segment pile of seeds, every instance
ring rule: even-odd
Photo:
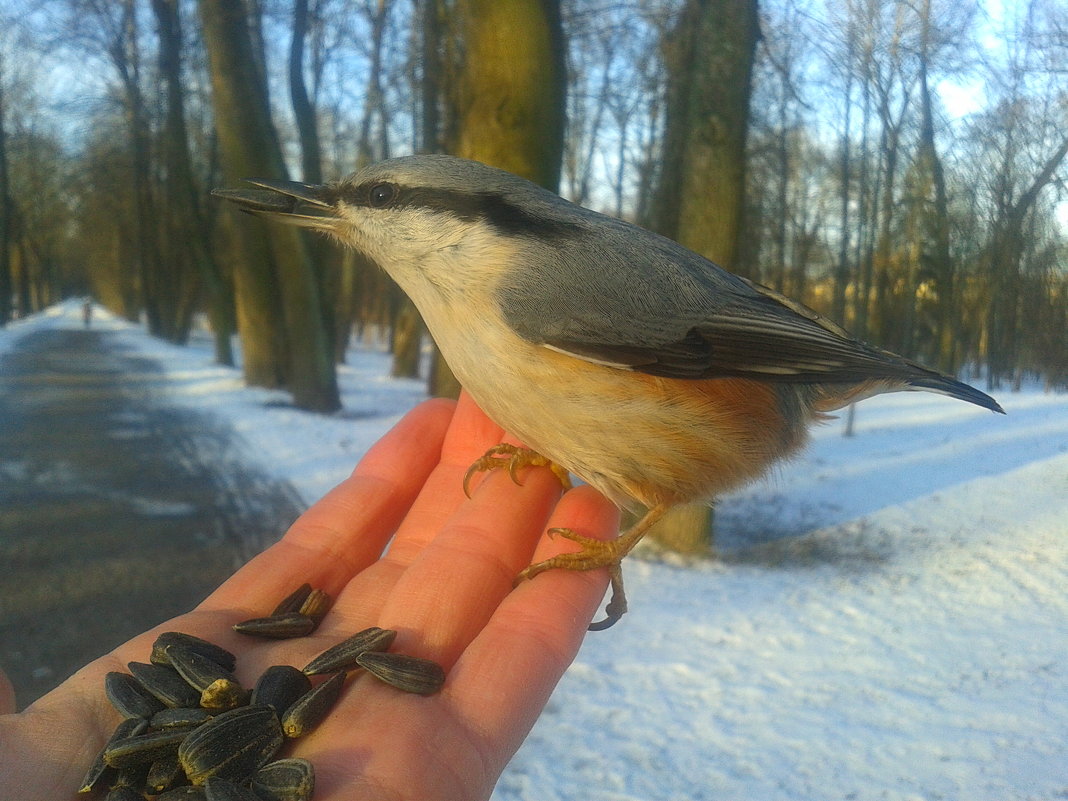
[[[361,669],[404,691],[422,694],[435,693],[444,684],[445,671],[433,661],[387,652],[397,632],[372,626],[346,639],[314,658],[303,670],[287,665],[269,666],[249,692],[234,678],[235,655],[204,639],[177,632],[162,633],[154,643],[148,663],[129,662],[130,673],[110,672],[105,679],[106,695],[123,719],[90,768],[78,792],[108,787],[107,801],[176,801],[309,801],[314,791],[314,769],[306,759],[276,758],[287,739],[301,738],[321,722],[339,697],[349,670]],[[331,603],[328,595],[305,584],[281,602],[270,616],[238,623],[233,629],[249,635],[273,638],[300,637],[315,631]],[[328,677],[313,685],[314,676]]]

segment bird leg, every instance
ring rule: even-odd
[[[602,567],[608,568],[612,591],[610,600],[606,607],[606,619],[589,625],[589,630],[596,631],[607,629],[621,618],[627,611],[627,603],[623,583],[621,562],[649,530],[670,508],[668,504],[657,504],[649,509],[630,529],[611,540],[600,540],[580,535],[570,529],[554,528],[549,530],[550,536],[558,535],[581,546],[580,551],[561,554],[528,566],[519,575],[517,582],[530,579],[547,570],[555,568],[584,571]]]
[[[562,485],[565,491],[573,488],[567,470],[535,451],[509,444],[503,443],[491,448],[467,469],[463,479],[464,494],[471,498],[470,481],[476,473],[506,468],[514,483],[520,484],[517,473],[520,468],[531,466],[542,466],[549,467]]]

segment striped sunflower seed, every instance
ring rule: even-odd
[[[359,655],[356,660],[357,664],[381,680],[404,691],[426,695],[437,692],[443,686],[446,676],[443,668],[431,660],[400,654],[367,651]]]
[[[345,672],[338,672],[294,702],[282,715],[281,722],[283,733],[290,738],[297,738],[306,734],[319,724],[333,706],[339,696],[344,684],[346,676]]]
[[[353,668],[356,664],[359,655],[368,651],[384,651],[389,648],[397,634],[395,630],[370,627],[355,634],[323,652],[311,661],[302,671],[307,675],[325,674]]]
[[[216,776],[233,781],[242,781],[273,757],[284,740],[277,713],[269,706],[244,706],[222,713],[189,734],[179,747],[178,755],[188,778],[195,785],[203,785],[207,779]]]
[[[153,644],[150,660],[153,664],[164,665],[170,665],[169,658],[166,653],[166,649],[171,646],[179,646],[193,651],[209,659],[229,671],[234,671],[236,663],[236,656],[229,651],[215,644],[192,635],[174,631],[161,633]]]
[[[273,639],[285,639],[305,636],[315,630],[317,623],[312,617],[295,612],[288,612],[261,618],[254,618],[235,624],[232,629],[242,634]]]
[[[153,695],[136,679],[130,674],[114,671],[108,673],[105,678],[105,692],[108,699],[118,712],[125,718],[151,718],[153,714],[163,709],[165,705]]]
[[[254,773],[251,780],[251,786],[255,796],[265,801],[310,801],[314,791],[315,780],[313,766],[307,760],[299,758],[286,758],[269,763]]]

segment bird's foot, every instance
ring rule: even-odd
[[[593,631],[605,630],[615,624],[626,612],[628,608],[622,574],[622,561],[653,525],[668,509],[668,505],[656,505],[649,509],[642,518],[623,534],[611,540],[602,540],[584,536],[566,528],[554,528],[549,530],[549,536],[559,536],[580,545],[579,551],[557,555],[531,565],[524,569],[516,579],[516,583],[533,578],[541,573],[554,568],[583,571],[604,567],[608,569],[612,593],[605,610],[606,619],[590,624],[588,630]]]
[[[516,583],[533,578],[544,571],[556,568],[583,571],[603,567],[608,567],[612,590],[611,598],[606,608],[606,619],[590,624],[589,630],[596,631],[607,629],[620,619],[627,610],[627,603],[623,583],[621,561],[630,549],[625,535],[608,541],[586,537],[566,528],[553,528],[548,531],[550,536],[559,536],[581,545],[580,551],[561,554],[531,565],[524,569],[516,579]]]
[[[469,467],[464,476],[463,487],[465,494],[470,497],[470,481],[476,473],[506,468],[514,483],[519,484],[518,469],[531,466],[544,466],[550,468],[562,485],[565,491],[571,489],[572,485],[569,474],[564,468],[533,450],[503,443],[491,448],[481,457]]]

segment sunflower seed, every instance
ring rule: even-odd
[[[281,715],[300,697],[311,690],[312,684],[308,677],[301,671],[289,665],[277,665],[268,668],[261,676],[252,692],[251,704],[267,705],[272,707]]]
[[[133,675],[151,694],[168,707],[193,707],[199,705],[200,693],[188,684],[172,667],[147,663],[131,662],[127,664]]]
[[[109,672],[105,678],[105,692],[109,700],[118,712],[125,718],[149,718],[154,714],[164,708],[164,705],[139,682],[132,675],[120,672]]]
[[[298,738],[309,732],[319,724],[335,703],[343,687],[346,675],[343,671],[335,674],[292,704],[281,717],[282,732],[289,738]]]
[[[232,629],[243,634],[274,639],[285,639],[305,636],[316,629],[316,621],[308,616],[295,612],[290,612],[267,617],[250,619],[234,625]]]
[[[180,726],[185,727],[193,727],[204,723],[211,719],[216,713],[211,710],[200,707],[186,708],[166,708],[158,712],[151,717],[149,722],[152,729],[162,729]]]
[[[251,782],[252,789],[256,796],[265,801],[310,801],[314,791],[314,769],[309,761],[299,758],[286,758],[269,763],[253,774]]]
[[[329,609],[332,601],[331,597],[323,591],[318,589],[314,589],[303,602],[298,611],[302,614],[311,618],[318,624],[323,618]]]
[[[148,763],[174,752],[190,733],[188,728],[174,728],[156,732],[151,732],[137,735],[120,740],[108,746],[104,753],[104,762],[113,767],[120,768]]]
[[[147,729],[148,722],[139,718],[131,718],[122,721],[100,751],[84,777],[79,793],[85,793],[92,790],[101,783],[104,776],[112,776],[115,771],[106,762],[104,756],[108,747],[115,743],[140,733]]]
[[[229,709],[247,703],[248,692],[241,687],[232,673],[211,660],[190,649],[180,646],[168,646],[165,651],[174,669],[193,687],[201,692],[199,705],[211,709]]]
[[[118,770],[116,777],[110,786],[111,790],[121,787],[128,787],[140,792],[145,787],[149,766],[148,762],[139,764],[129,765]]]
[[[313,589],[309,583],[304,583],[280,602],[270,615],[275,616],[291,612],[299,612],[304,602],[311,593]]]
[[[307,675],[330,673],[354,667],[360,654],[369,651],[384,651],[390,646],[396,636],[397,632],[393,630],[370,627],[359,632],[325,651],[311,661],[302,671]]]
[[[162,757],[156,760],[150,765],[145,782],[145,786],[150,793],[159,793],[171,788],[180,778],[184,778],[184,774],[176,752]]]
[[[174,788],[163,793],[155,797],[154,801],[207,801],[206,793],[202,787],[186,785]]]
[[[160,665],[169,665],[170,661],[166,654],[166,648],[173,645],[189,649],[209,659],[229,671],[233,671],[236,664],[236,658],[233,653],[215,644],[195,636],[179,632],[164,632],[158,636],[152,647],[150,662]]]
[[[241,781],[272,758],[283,742],[283,736],[277,714],[268,706],[246,706],[224,712],[193,731],[180,746],[178,755],[189,780],[196,785],[201,785],[210,777],[217,776],[234,781]]]
[[[251,790],[225,779],[216,776],[208,779],[204,785],[207,801],[263,801],[260,797]]]
[[[218,664],[188,648],[180,646],[169,646],[164,650],[172,667],[195,689],[202,691],[215,681],[221,678],[235,680],[233,673],[223,668]]]
[[[356,660],[358,665],[385,682],[405,691],[424,695],[436,692],[444,685],[445,673],[441,666],[430,660],[401,654],[372,652],[368,651],[359,655]]]
[[[132,788],[124,785],[111,788],[105,797],[105,801],[143,801],[143,795]]]

